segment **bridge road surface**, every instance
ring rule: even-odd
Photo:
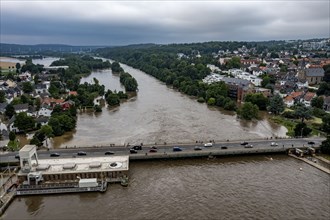
[[[99,147],[92,147],[87,148],[83,147],[79,148],[73,148],[63,149],[65,148],[46,150],[41,150],[37,151],[38,158],[43,159],[51,158],[50,153],[59,153],[61,158],[84,157],[94,157],[105,156],[105,151],[112,151],[114,156],[117,155],[119,156],[124,155],[130,155],[129,151],[130,147],[116,146],[112,147],[108,146],[103,146]],[[294,147],[301,148],[305,147],[312,146],[318,147],[325,138],[301,138],[299,139],[284,139],[262,140],[247,140],[248,144],[252,144],[254,149],[259,150],[273,148],[281,148],[288,149]],[[220,149],[224,151],[229,151],[236,150],[240,151],[244,149],[247,150],[251,150],[251,148],[245,148],[242,144],[241,146],[242,141],[232,141],[227,142],[214,143],[212,147],[204,147],[204,143],[184,144],[172,145],[153,145],[157,147],[157,153],[175,154],[179,152],[173,152],[173,147],[178,146],[185,152],[193,152],[195,146],[199,146],[203,149],[200,151],[211,153]],[[0,163],[19,162],[19,159],[15,158],[18,152],[0,152]],[[140,151],[139,149],[137,154],[148,154],[150,155],[154,153],[149,152],[152,145],[144,145]],[[88,155],[84,156],[79,156],[76,154],[80,151],[84,151]],[[271,146],[271,142],[276,142],[279,146]],[[314,146],[307,143],[311,141],[315,142]],[[226,146],[228,149],[222,149],[220,148]]]

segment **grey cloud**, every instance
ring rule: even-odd
[[[217,40],[262,40],[329,37],[329,28],[330,6],[328,1],[266,1],[262,2],[238,1],[231,2],[227,1],[183,1],[179,2],[165,1],[105,2],[101,1],[91,2],[87,1],[66,3],[66,2],[15,2],[1,1],[1,28],[1,42],[13,43],[17,42],[30,44],[43,43],[56,43],[102,45],[109,45],[153,42],[154,43],[189,42]]]

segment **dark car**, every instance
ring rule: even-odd
[[[249,142],[243,141],[245,142],[241,142],[241,145],[245,145],[244,146],[249,144],[247,143]]]
[[[51,152],[50,157],[59,157],[61,155],[58,153],[52,153]]]
[[[227,146],[222,146],[221,149],[228,149]]]
[[[148,151],[152,153],[157,152],[157,149],[154,149],[152,148]]]
[[[130,150],[131,155],[132,154],[137,153],[137,150],[136,150],[132,148]]]
[[[195,145],[194,150],[199,151],[197,150],[202,150],[202,147],[198,146],[196,146]]]
[[[107,151],[106,150],[105,155],[111,155],[116,154],[112,151]]]
[[[153,149],[157,149],[157,147],[155,146],[150,147]]]
[[[83,151],[80,151],[76,154],[79,156],[86,156],[87,154],[87,153]]]
[[[310,145],[314,145],[316,143],[312,141],[309,141],[308,144]]]
[[[142,146],[140,145],[135,145],[134,147],[133,145],[133,149],[138,150],[142,150]]]
[[[16,159],[20,159],[20,158],[19,154],[16,154],[15,157]]]
[[[182,148],[178,147],[173,147],[173,151],[175,152],[180,151],[182,151]]]

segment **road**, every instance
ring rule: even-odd
[[[86,157],[86,156],[79,156],[76,154],[80,151],[86,152],[87,156],[91,157],[105,156],[105,151],[111,151],[115,154],[112,155],[128,155],[131,153],[129,151],[130,147],[117,146],[113,147],[105,146],[107,147],[81,148],[58,149],[44,150],[38,150],[38,158],[43,159],[50,158],[50,153],[59,153],[61,158]],[[319,146],[325,138],[303,138],[299,139],[288,139],[266,140],[261,140],[247,141],[248,143],[253,145],[253,149],[279,148],[280,147],[286,149],[294,147],[300,148],[310,146],[312,146],[307,143],[311,141],[315,142],[315,146]],[[204,147],[204,144],[200,143],[189,144],[173,145],[156,145],[158,153],[164,153],[169,154],[173,153],[173,147],[178,146],[185,152],[190,151],[194,151],[194,146],[200,146],[203,152],[205,151],[210,152],[215,151],[220,149],[224,151],[228,151],[237,149],[244,149],[249,150],[246,148],[238,141],[234,141],[232,142],[225,142],[213,143],[213,147]],[[14,156],[19,154],[18,152],[0,152],[0,163],[16,162],[20,161]],[[142,149],[137,151],[137,154],[153,154],[153,152],[149,152],[151,146],[143,146]],[[279,146],[271,146],[271,142],[276,142]],[[225,146],[228,149],[222,149]]]

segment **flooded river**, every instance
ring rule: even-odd
[[[277,136],[285,136],[286,130],[284,127],[270,123],[266,118],[257,122],[244,122],[237,120],[235,115],[231,112],[220,111],[215,107],[209,107],[205,104],[198,103],[197,101],[170,88],[154,78],[140,71],[122,64],[123,69],[131,74],[138,81],[139,89],[137,96],[126,102],[122,103],[120,107],[110,110],[104,107],[102,113],[83,113],[79,114],[76,130],[61,137],[55,138],[52,143],[55,148],[67,146],[85,146],[134,143],[179,143],[194,142],[197,140],[238,140],[254,138]],[[117,91],[124,89],[119,83],[119,77],[112,74],[110,69],[101,71],[95,71],[89,76],[81,80],[81,82],[92,82],[93,78],[97,78],[101,84],[105,85],[106,89],[117,90]]]
[[[16,198],[3,216],[3,220],[26,219],[57,219],[143,219],[253,219],[297,219],[301,220],[308,219],[326,220],[330,218],[330,176],[303,162],[283,155],[271,156],[224,157],[212,160],[200,159],[134,162],[130,163],[130,184],[126,189],[119,184],[110,185],[106,193],[88,193],[63,195],[33,196]]]

